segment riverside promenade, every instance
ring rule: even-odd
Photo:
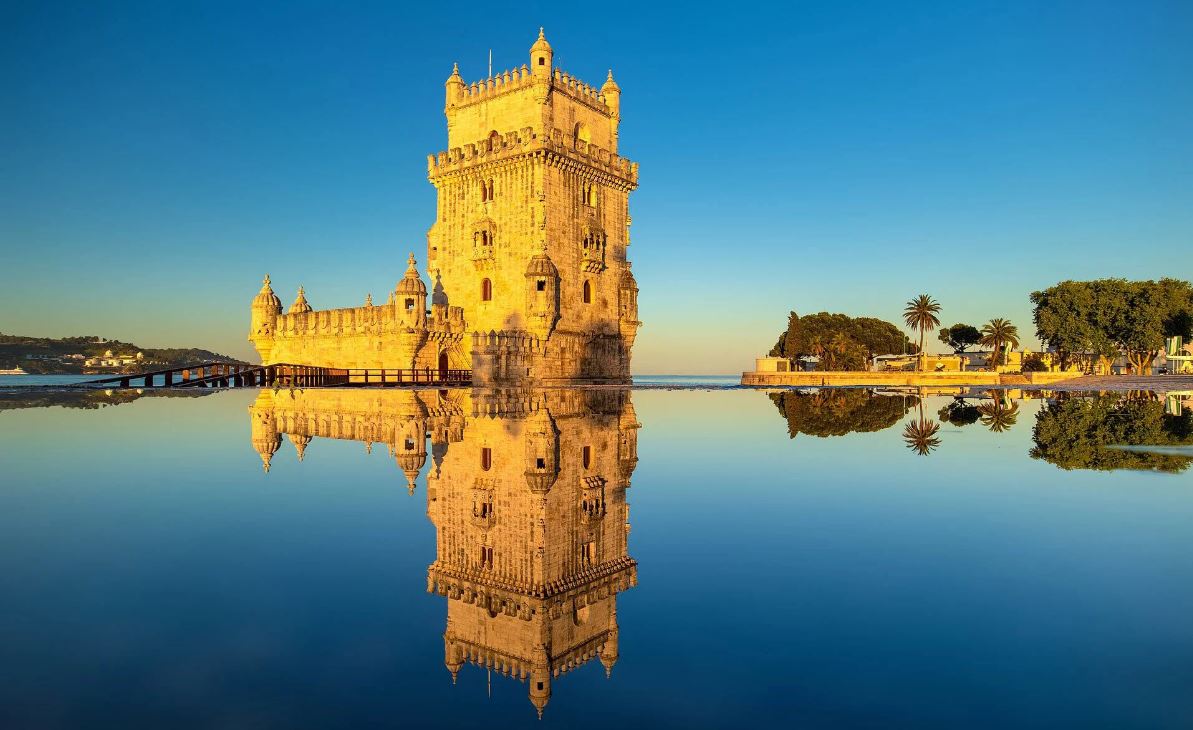
[[[1045,387],[1061,390],[1082,391],[1122,391],[1145,390],[1155,392],[1167,392],[1193,390],[1193,375],[1134,376],[1121,375],[1105,376],[1090,376],[1061,373],[1040,372],[1017,374],[1002,374],[984,371],[958,372],[926,372],[904,371],[871,372],[865,371],[836,371],[762,372],[742,372],[741,385],[746,386],[769,387],[942,387],[959,386],[1014,387],[1020,388]]]

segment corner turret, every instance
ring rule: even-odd
[[[531,73],[536,76],[543,76],[549,79],[552,73],[553,65],[553,50],[545,38],[544,29],[540,26],[540,34],[530,50]]]
[[[464,664],[463,653],[460,647],[445,637],[445,658],[444,663],[451,675],[452,684],[455,685],[457,681],[459,671]]]
[[[641,324],[638,318],[638,307],[637,296],[639,291],[636,280],[631,270],[631,263],[626,260],[619,284],[619,327],[627,348],[632,347],[637,331]]]
[[[551,334],[559,317],[560,310],[559,295],[560,276],[558,269],[545,251],[531,258],[525,271],[526,285],[526,310],[528,314],[528,330],[544,340]]]
[[[406,476],[409,494],[413,495],[416,489],[416,482],[420,472],[426,462],[427,453],[425,443],[425,422],[418,419],[413,419],[406,422],[397,437],[397,442],[394,447],[396,463]]]
[[[264,388],[256,401],[249,409],[251,421],[251,442],[255,451],[260,455],[265,473],[270,471],[272,457],[280,447],[281,437],[277,430],[273,409],[272,392]]]
[[[619,657],[618,635],[619,635],[616,613],[616,607],[615,605],[610,609],[609,630],[606,640],[599,650],[600,660],[606,671],[606,677],[610,679],[613,668]]]
[[[413,253],[408,257],[408,268],[403,279],[396,286],[392,297],[399,326],[399,336],[395,344],[404,368],[414,368],[416,364],[416,356],[427,340],[427,289],[419,275]]]
[[[552,677],[546,650],[540,648],[538,657],[534,662],[528,678],[529,690],[529,699],[536,708],[538,717],[540,721],[551,696],[551,683]]]
[[[254,298],[251,307],[251,319],[248,339],[252,341],[262,356],[262,362],[267,363],[276,329],[276,317],[282,313],[281,301],[271,288],[270,276],[266,273],[261,289]]]
[[[414,255],[410,253],[408,260],[408,267],[403,279],[399,281],[394,290],[394,297],[398,310],[398,314],[405,326],[412,328],[426,328],[426,311],[427,289],[418,272]]]
[[[451,107],[464,97],[465,85],[459,72],[458,63],[455,63],[451,74],[445,83],[445,107]]]
[[[292,433],[287,433],[287,439],[293,444],[299,462],[304,461],[305,451],[307,446],[311,441],[310,435],[299,435]]]
[[[610,111],[610,152],[617,153],[618,128],[620,119],[620,88],[614,80],[611,68],[606,79],[600,90],[601,97]]]
[[[559,432],[550,414],[543,408],[528,419],[526,445],[526,468],[524,474],[529,489],[534,493],[542,496],[547,494],[555,483],[559,474]]]

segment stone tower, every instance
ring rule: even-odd
[[[637,186],[638,166],[617,155],[621,92],[610,73],[599,90],[554,67],[552,50],[541,30],[525,65],[467,85],[455,67],[446,82],[448,150],[428,157],[428,178],[437,190],[437,216],[428,233],[428,267],[438,303],[462,308],[469,329],[473,332],[472,361],[475,382],[623,382],[629,379],[631,350],[637,327],[637,288],[626,256],[629,239],[628,195]]]

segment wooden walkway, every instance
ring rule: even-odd
[[[219,388],[242,387],[389,387],[422,385],[435,386],[466,386],[472,383],[472,370],[404,369],[349,369],[287,364],[255,365],[220,363],[204,363],[135,374],[125,374],[83,382],[78,386],[103,386],[123,388]]]

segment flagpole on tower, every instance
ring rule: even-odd
[[[488,77],[492,79],[492,51],[493,50],[489,49],[488,66]]]

